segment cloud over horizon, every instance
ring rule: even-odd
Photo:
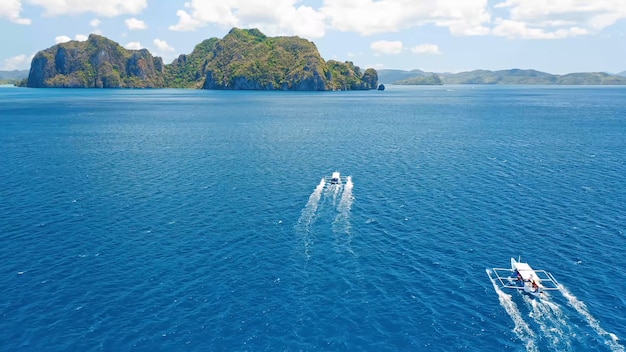
[[[0,69],[2,70],[9,71],[18,70],[22,68],[24,64],[30,63],[33,57],[33,55],[27,55],[23,54],[17,56],[11,57],[3,60],[3,64],[1,68]]]
[[[225,0],[218,2],[209,2],[202,0],[193,0],[184,4],[187,10],[178,10],[176,14],[179,19],[177,24],[169,26],[169,30],[180,31],[194,31],[211,24],[220,26],[224,28],[236,27],[257,28],[270,35],[298,35],[311,38],[318,38],[324,36],[325,32],[324,15],[311,7],[302,5],[296,6],[297,0]]]
[[[232,27],[257,28],[270,35],[298,35],[309,38],[321,38],[330,30],[356,33],[366,36],[383,33],[393,33],[405,29],[423,26],[445,27],[452,35],[464,36],[489,35],[525,39],[554,39],[594,34],[626,18],[626,0],[605,0],[593,2],[586,0],[535,1],[515,0],[504,0],[491,3],[487,0],[439,0],[425,1],[403,0],[321,0],[317,8],[298,0],[224,0],[220,1],[190,0],[175,12],[178,22],[167,26],[171,31],[195,31],[212,24],[228,29]],[[101,0],[94,2],[79,0],[3,0],[0,4],[0,16],[14,23],[26,25],[31,24],[33,20],[22,16],[24,4],[41,8],[44,16],[76,15],[86,13],[107,17],[140,14],[149,7],[148,0]],[[125,23],[130,30],[146,28],[145,22],[131,17]]]
[[[379,55],[382,54],[398,54],[402,53],[403,49],[403,43],[400,41],[390,41],[383,40],[379,41],[371,42],[370,49]]]
[[[46,16],[75,15],[85,13],[93,13],[101,16],[112,17],[128,14],[137,14],[146,9],[148,5],[147,0],[101,0],[95,1],[73,0],[22,0],[22,2],[42,7]],[[8,0],[12,2],[17,0]]]
[[[426,54],[440,55],[444,54],[442,53],[437,45],[428,43],[418,45],[411,48],[411,52],[417,54]]]
[[[130,30],[143,30],[147,29],[145,22],[136,18],[130,18],[125,20],[126,27]]]
[[[0,5],[0,19],[5,18],[14,23],[25,25],[29,25],[33,22],[29,19],[21,17],[22,8],[21,4],[21,0],[4,0]]]

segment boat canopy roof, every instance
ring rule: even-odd
[[[534,271],[527,263],[515,262],[514,265],[515,269],[520,275],[524,281],[530,281],[534,280],[537,281],[541,281]]]

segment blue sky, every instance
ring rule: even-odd
[[[349,60],[363,68],[418,69],[437,72],[457,72],[478,69],[498,70],[514,68],[533,69],[556,74],[603,71],[616,73],[626,70],[626,0],[308,0],[0,0],[0,70],[28,69],[33,55],[38,51],[67,40],[85,40],[91,32],[103,35],[130,49],[146,48],[169,63],[180,54],[190,53],[195,45],[211,37],[222,38],[233,27],[259,29],[268,35],[297,35],[315,42],[324,59]]]

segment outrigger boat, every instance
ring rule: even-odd
[[[341,183],[341,179],[340,172],[336,171],[332,173],[332,176],[328,177],[326,177],[328,183],[328,180],[332,186],[334,184],[339,184]]]
[[[537,270],[533,269],[526,263],[521,262],[520,259],[516,260],[511,257],[511,268],[493,268],[489,275],[493,279],[498,280],[502,288],[516,289],[535,297],[542,297],[545,291],[550,291],[559,290],[559,284],[551,273],[544,270]],[[494,278],[491,273],[496,277]]]

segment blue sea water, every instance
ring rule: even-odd
[[[626,87],[479,86],[406,87],[390,86],[385,92],[230,92],[191,90],[75,90],[0,88],[0,351],[624,351],[626,336]],[[491,267],[507,267],[511,257],[520,257],[536,268],[551,271],[563,288],[540,300],[497,287],[486,274]],[[321,181],[335,170],[350,178],[335,187]]]

